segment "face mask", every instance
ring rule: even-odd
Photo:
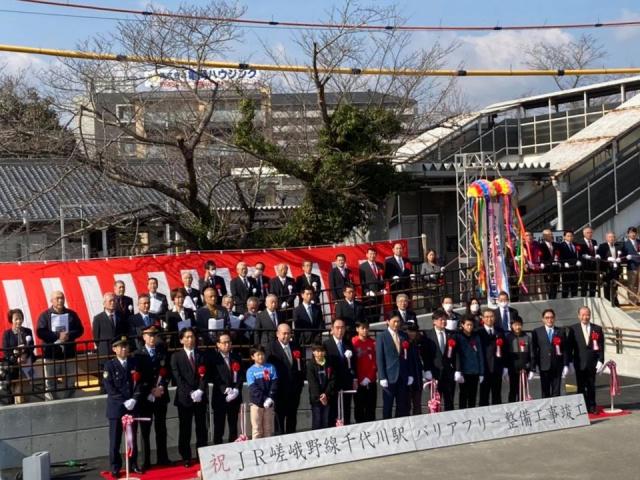
[[[210,271],[209,269],[209,273],[212,277],[213,276],[216,274],[216,269],[211,269]]]
[[[443,304],[443,308],[445,311],[445,312],[449,313],[451,312],[453,308],[453,304],[447,303],[448,304]]]
[[[498,306],[501,308],[506,308],[508,306],[508,302],[498,302]]]
[[[479,305],[477,304],[472,304],[470,307],[470,311],[473,313],[477,313],[480,309]]]

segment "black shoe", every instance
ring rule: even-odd
[[[111,475],[113,479],[119,479],[119,470],[117,471],[115,470],[111,472]]]
[[[190,468],[191,466],[191,462],[190,460],[186,460],[183,462],[183,466],[186,468]]]
[[[137,465],[133,465],[130,470],[135,473],[140,474],[144,473],[143,472],[143,470]]]

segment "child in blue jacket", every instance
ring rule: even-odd
[[[265,362],[265,351],[263,345],[255,345],[251,350],[251,359],[255,362],[247,371],[246,376],[250,394],[250,414],[252,429],[252,439],[267,437],[272,435],[274,430],[274,399],[276,394],[278,381],[276,371],[272,365]]]

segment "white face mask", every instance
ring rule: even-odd
[[[498,302],[498,306],[501,308],[506,308],[508,306],[508,302]]]
[[[472,304],[470,307],[470,311],[473,313],[477,313],[480,309],[480,306],[477,304]]]
[[[209,270],[209,272],[210,276],[214,276],[216,273],[216,269],[213,269]]]
[[[451,312],[453,308],[453,304],[447,303],[442,305],[445,312],[449,313]]]

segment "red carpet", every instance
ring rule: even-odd
[[[597,413],[593,414],[589,414],[589,420],[596,420],[603,419],[611,417],[623,416],[631,414],[631,411],[627,410],[622,410],[621,412],[612,414],[604,412],[604,407],[597,406]]]
[[[200,465],[198,464],[193,465],[188,469],[178,463],[177,465],[168,467],[151,467],[151,469],[142,474],[137,474],[131,473],[130,477],[138,478],[144,480],[190,480],[197,479],[197,474],[200,469]],[[112,479],[110,472],[102,471],[101,476],[102,478],[110,480]],[[120,473],[120,478],[122,479],[126,478],[124,468]]]

